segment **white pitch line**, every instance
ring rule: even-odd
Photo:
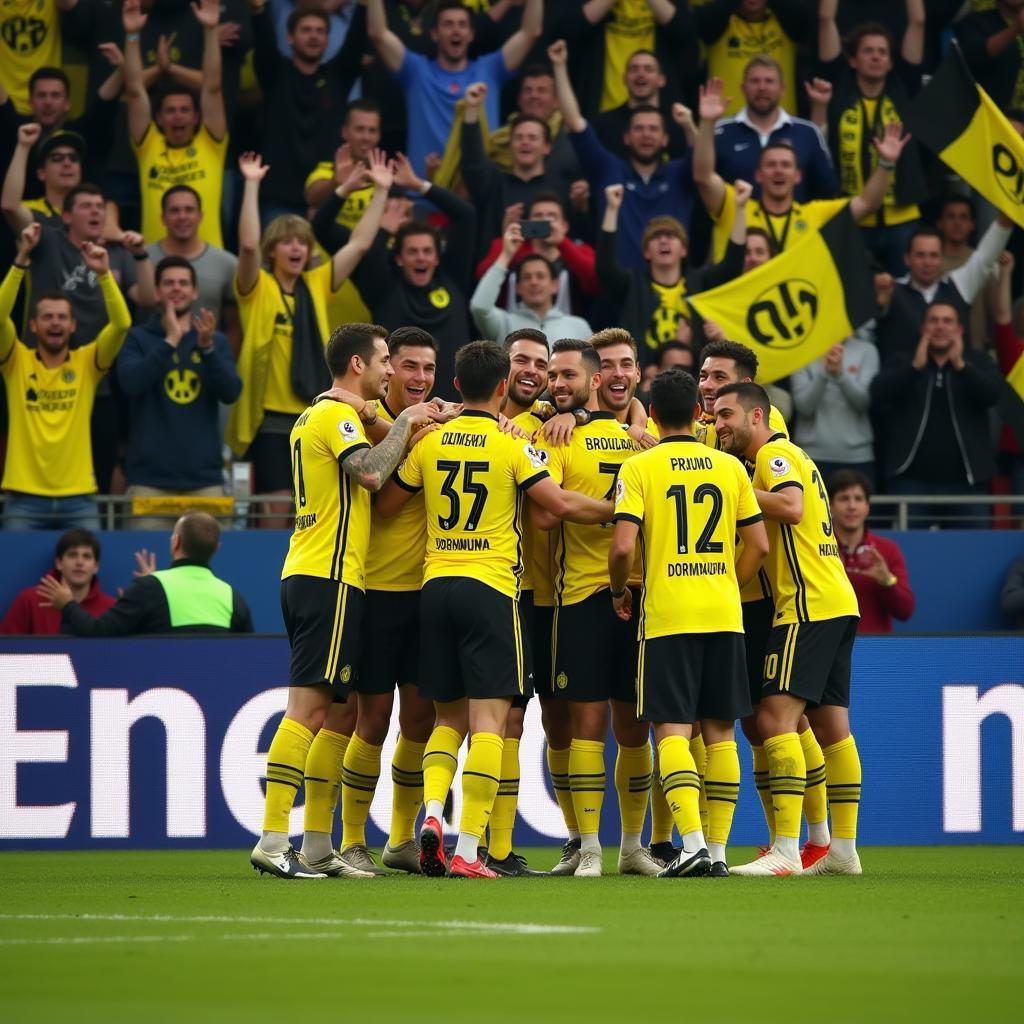
[[[498,934],[529,935],[554,934],[596,934],[602,931],[597,927],[541,924],[525,922],[488,922],[456,920],[367,919],[309,918],[210,915],[195,916],[98,914],[85,913],[81,914],[0,914],[0,921],[92,921],[132,923],[239,924],[293,925],[401,929],[423,929],[435,932],[440,930]]]

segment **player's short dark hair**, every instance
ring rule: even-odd
[[[185,513],[179,520],[175,528],[179,538],[182,552],[187,558],[207,564],[219,548],[220,528],[216,519],[208,513],[194,510]]]
[[[589,342],[599,353],[604,348],[621,344],[628,345],[632,350],[635,359],[639,359],[639,351],[636,341],[627,329],[619,327],[610,327],[597,332],[590,337]]]
[[[730,394],[735,394],[741,406],[748,412],[760,407],[766,424],[770,415],[771,407],[770,397],[763,387],[751,381],[742,381],[726,385],[719,390],[716,396],[716,400]]]
[[[727,340],[709,342],[701,350],[701,361],[710,357],[730,359],[735,363],[737,371],[740,377],[748,377],[752,380],[756,377],[758,368],[758,359],[755,353],[748,347],[738,342]]]
[[[286,30],[288,34],[293,34],[299,23],[307,17],[316,17],[322,21],[329,33],[330,29],[330,17],[322,8],[310,3],[299,3],[293,8],[286,21]]]
[[[564,338],[554,341],[551,350],[553,356],[563,352],[579,352],[583,363],[588,372],[592,374],[600,372],[600,357],[597,351],[589,341],[572,338]]]
[[[163,106],[167,99],[173,96],[188,96],[191,100],[194,111],[199,112],[200,108],[199,98],[195,92],[187,87],[170,82],[160,89],[154,98],[153,109],[155,114],[159,114],[162,110]]]
[[[377,101],[369,97],[362,97],[353,100],[348,103],[344,111],[343,121],[347,122],[351,113],[358,112],[376,114],[379,118],[381,115],[381,109]]]
[[[856,487],[861,488],[868,501],[872,495],[872,487],[870,479],[864,474],[858,471],[850,469],[841,469],[834,472],[829,478],[826,485],[827,492],[830,500],[834,499],[836,495]]]
[[[154,276],[155,284],[159,285],[162,277],[165,272],[171,269],[180,268],[188,270],[193,287],[197,287],[197,276],[194,265],[185,257],[174,255],[162,258],[157,264],[154,271]]]
[[[504,339],[503,344],[506,351],[509,351],[514,343],[521,340],[533,342],[543,345],[547,350],[548,346],[547,336],[540,330],[533,328],[519,328],[509,333]]]
[[[851,58],[855,57],[863,40],[868,37],[875,36],[881,36],[887,41],[890,57],[895,51],[895,42],[892,34],[886,26],[877,22],[865,22],[852,29],[846,38],[846,53]]]
[[[201,196],[195,188],[186,184],[175,184],[166,189],[161,197],[161,210],[166,211],[167,205],[171,198],[176,194],[187,193],[195,198],[198,208],[202,211],[202,201]]]
[[[626,127],[629,131],[636,116],[643,114],[654,114],[658,115],[662,122],[663,130],[665,126],[665,119],[663,111],[651,104],[641,104],[629,110],[628,114]]]
[[[73,211],[75,203],[78,197],[84,195],[98,195],[100,198],[105,199],[105,195],[102,189],[97,184],[83,182],[78,185],[70,189],[65,195],[62,206],[62,212],[69,213]]]
[[[432,225],[419,221],[414,220],[401,225],[394,236],[393,246],[392,250],[394,254],[400,254],[405,240],[409,237],[424,235],[430,236],[433,240],[438,253],[440,254],[442,247],[441,233]]]
[[[670,428],[686,428],[693,422],[698,399],[698,390],[696,381],[690,373],[677,366],[660,372],[654,377],[650,387],[650,401],[659,425]]]
[[[696,354],[690,344],[677,340],[672,340],[661,343],[657,348],[655,360],[659,366],[663,356],[670,352],[687,352],[694,360],[694,366],[696,363]]]
[[[941,246],[943,240],[941,233],[936,227],[929,225],[920,225],[912,231],[908,237],[905,248],[905,253],[911,253],[915,240],[919,238],[933,238],[937,240]]]
[[[389,353],[394,356],[403,348],[423,347],[432,349],[436,356],[439,349],[437,340],[427,331],[417,326],[407,325],[398,328],[389,335],[388,342]]]
[[[30,76],[28,83],[28,90],[30,97],[38,81],[44,81],[55,80],[59,81],[63,84],[66,94],[70,95],[71,90],[69,78],[65,72],[60,68],[52,66],[45,66],[36,69]]]
[[[557,204],[561,210],[563,218],[567,217],[565,200],[554,191],[546,190],[534,193],[526,204],[525,211],[528,220],[530,218],[530,214],[538,204],[543,203]]]
[[[92,551],[95,559],[99,562],[101,549],[99,540],[91,531],[80,528],[73,528],[68,530],[59,537],[55,549],[55,558],[60,559],[71,549],[79,547],[89,547]]]
[[[798,168],[800,164],[799,157],[795,148],[790,142],[783,140],[771,141],[763,147],[759,155],[758,161],[759,165],[763,162],[766,154],[773,150],[785,150],[791,154]]]
[[[529,253],[520,260],[517,266],[517,274],[521,275],[523,267],[529,263],[542,262],[547,269],[549,276],[552,280],[556,279],[556,271],[554,265],[545,257],[539,253]]]
[[[368,362],[373,356],[376,339],[388,340],[388,331],[380,325],[363,323],[348,323],[336,327],[330,337],[325,350],[325,356],[328,368],[333,377],[342,377],[347,373],[353,356],[358,356]]]
[[[504,347],[493,341],[487,340],[478,340],[464,345],[457,350],[455,358],[455,372],[458,389],[463,399],[470,402],[483,402],[491,399],[501,381],[507,379],[510,369],[510,357]]]
[[[519,125],[533,123],[541,127],[545,141],[551,143],[551,132],[550,127],[547,122],[537,115],[518,113],[512,116],[510,120],[510,135]]]
[[[971,197],[961,194],[953,194],[944,198],[941,204],[939,214],[939,219],[944,214],[947,208],[953,205],[962,205],[967,207],[970,213],[972,220],[976,220],[976,205]]]

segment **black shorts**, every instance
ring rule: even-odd
[[[331,685],[336,702],[344,702],[351,688],[356,667],[359,661],[364,594],[360,589],[339,581],[294,574],[281,582],[281,606],[291,648],[290,686]]]
[[[660,723],[689,724],[702,719],[731,722],[751,713],[745,662],[743,638],[739,633],[717,632],[698,634],[675,634],[642,641],[640,645],[638,680],[637,715],[641,720]]]
[[[769,597],[761,600],[745,602],[742,605],[746,667],[750,698],[752,705],[759,703],[761,697],[765,657],[769,636],[771,632],[774,609],[774,603]]]
[[[420,673],[419,686],[422,697],[444,704],[460,699],[513,698],[524,694],[527,669],[525,665],[519,602],[476,580],[463,577],[446,577],[427,581],[421,591]]]
[[[289,419],[293,422],[298,417],[280,413],[266,413],[264,421],[246,452],[246,458],[252,465],[252,485],[255,493],[269,493],[293,490],[292,466]]]
[[[774,626],[770,635],[764,663],[762,698],[782,692],[807,701],[811,706],[830,705],[849,708],[852,652],[859,619],[855,616],[845,616],[832,619]]]
[[[636,700],[636,687],[638,646],[636,621],[623,621],[614,612],[609,589],[605,588],[580,602],[556,607],[553,622],[552,695],[576,702],[599,702],[614,699],[634,704]],[[639,590],[633,590],[633,605],[636,614],[641,606]]]
[[[384,591],[368,589],[366,593],[363,615],[360,658],[353,689],[360,694],[391,694],[396,686],[417,682],[419,675],[419,629],[420,591]]]
[[[532,590],[524,590],[520,592],[519,605],[524,664],[524,682],[523,693],[513,698],[513,707],[524,709],[535,692],[538,678],[535,674],[534,649],[534,631],[535,613]]]

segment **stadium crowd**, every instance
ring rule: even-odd
[[[814,361],[771,383],[771,394],[799,442],[827,473],[853,469],[883,494],[965,496],[962,505],[911,507],[912,525],[987,525],[992,506],[969,501],[971,495],[1024,492],[1019,409],[1004,379],[1022,352],[1018,232],[900,127],[904,111],[956,40],[976,78],[1018,129],[1024,130],[1024,9],[1021,0],[866,3],[849,0],[469,0],[208,0],[191,4],[160,0],[4,0],[0,8],[0,160],[4,173],[0,357],[7,401],[3,528],[98,528],[96,494],[126,493],[133,501],[129,527],[171,526],[161,497],[210,498],[226,494],[231,460],[249,464],[252,491],[282,497],[257,524],[289,526],[292,472],[287,439],[295,418],[330,380],[321,355],[333,325],[356,321],[424,328],[439,341],[436,394],[451,399],[455,350],[468,339],[536,327],[553,340],[622,325],[638,340],[645,388],[658,367],[700,365],[702,347],[724,335],[689,302],[692,295],[748,274],[849,206],[871,254],[879,314]]]

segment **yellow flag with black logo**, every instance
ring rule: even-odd
[[[958,46],[954,45],[933,78],[906,110],[905,125],[913,135],[982,195],[1018,225],[1024,226],[1024,142],[986,92],[975,82]]]
[[[860,231],[846,205],[818,231],[812,231],[797,243],[758,268],[712,290],[690,296],[690,303],[704,319],[714,321],[730,340],[742,342],[753,350],[759,359],[758,381],[765,384],[784,378],[823,355],[833,345],[847,337],[878,312],[869,258]]]

